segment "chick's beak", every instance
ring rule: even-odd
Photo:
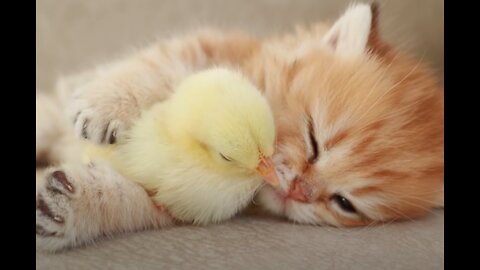
[[[256,169],[260,176],[262,176],[265,181],[270,184],[270,185],[275,187],[279,185],[279,182],[277,174],[275,168],[274,164],[271,158],[267,158],[262,155],[260,159],[260,162]]]

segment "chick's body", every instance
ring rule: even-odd
[[[212,69],[192,75],[182,82],[171,97],[166,101],[155,105],[143,114],[128,132],[127,138],[111,148],[105,148],[101,151],[90,151],[91,156],[106,159],[120,172],[133,181],[137,182],[149,190],[155,192],[154,199],[158,204],[166,207],[175,218],[188,222],[203,224],[222,221],[229,218],[247,205],[262,182],[261,178],[256,171],[264,159],[272,156],[274,149],[275,132],[273,118],[267,102],[256,88],[240,74],[223,69]]]

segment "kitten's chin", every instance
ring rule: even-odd
[[[285,216],[286,200],[286,195],[281,191],[276,190],[270,186],[265,186],[257,193],[257,200],[263,208],[269,212],[278,216]]]
[[[257,196],[257,200],[264,209],[269,212],[275,215],[287,218],[290,220],[303,224],[323,224],[319,218],[315,213],[315,206],[312,204],[308,204],[297,202],[287,197],[286,193],[280,190],[277,190],[269,186],[264,186],[259,192]]]

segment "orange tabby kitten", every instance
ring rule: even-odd
[[[326,224],[337,226],[358,226],[391,220],[408,219],[427,214],[434,206],[443,206],[443,90],[436,84],[429,71],[421,64],[384,43],[378,34],[377,9],[365,4],[352,5],[331,27],[322,24],[282,37],[263,40],[257,40],[244,34],[207,31],[158,43],[131,56],[98,69],[60,82],[57,96],[75,125],[73,131],[59,127],[61,133],[51,134],[51,129],[37,126],[37,157],[45,156],[58,161],[57,166],[48,169],[37,178],[37,242],[40,249],[55,250],[91,241],[100,235],[162,226],[172,224],[170,215],[155,207],[144,190],[122,177],[106,164],[98,161],[84,166],[76,155],[81,142],[72,135],[103,143],[114,143],[145,108],[168,97],[177,82],[194,71],[213,66],[227,66],[242,70],[267,96],[275,114],[278,136],[275,160],[282,185],[276,190],[266,186],[259,192],[257,202],[271,212],[301,223]],[[50,118],[54,112],[45,101],[37,103],[37,121]]]
[[[324,48],[318,48],[317,39],[322,31],[321,26],[310,32],[300,32],[293,36],[284,38],[285,52],[282,56],[272,55],[256,59],[250,66],[263,68],[253,74],[272,102],[277,117],[278,139],[277,154],[279,171],[287,178],[280,191],[266,186],[259,194],[260,203],[272,212],[283,215],[297,222],[341,226],[357,226],[382,221],[414,218],[429,212],[433,206],[443,206],[443,133],[444,129],[443,102],[443,92],[433,79],[429,71],[418,62],[395,50],[380,40],[377,25],[377,9],[360,6],[347,12],[323,37]],[[297,54],[292,61],[283,56]]]

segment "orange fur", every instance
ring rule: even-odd
[[[348,226],[366,225],[376,221],[382,221],[414,218],[428,213],[434,207],[443,203],[438,201],[443,193],[443,90],[436,83],[428,69],[420,63],[386,45],[377,34],[377,10],[374,9],[372,26],[368,44],[368,51],[363,56],[342,58],[320,49],[310,49],[292,63],[279,54],[252,60],[252,66],[263,65],[262,76],[255,74],[251,77],[261,77],[260,85],[264,86],[267,95],[271,100],[277,116],[278,138],[278,154],[283,156],[283,161],[295,175],[304,181],[310,189],[321,190],[306,204],[292,201],[285,204],[295,204],[300,207],[312,204],[329,212],[333,218],[325,218],[325,212],[312,222]],[[314,164],[309,164],[303,126],[308,116],[313,119],[320,151],[319,161]],[[331,208],[331,196],[335,193],[350,194],[349,198],[357,208],[359,214],[355,216],[345,215]],[[297,35],[298,44],[312,36],[315,30],[302,32]],[[295,220],[295,215],[286,210],[285,214]],[[295,38],[290,36],[289,43],[294,43]],[[291,47],[287,46],[287,50],[294,51]]]

